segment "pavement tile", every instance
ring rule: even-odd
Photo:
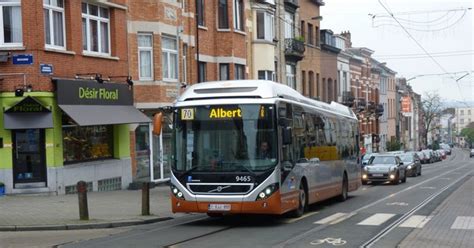
[[[400,243],[399,247],[407,248],[432,247],[471,247],[474,242],[474,235],[473,230],[467,229],[452,229],[451,227],[460,216],[474,216],[474,199],[473,195],[474,189],[474,178],[472,175],[463,185],[454,192],[439,206],[432,213],[433,218],[421,229],[415,229]]]
[[[86,221],[79,220],[78,199],[77,195],[42,196],[20,195],[9,195],[4,197],[0,197],[0,231],[29,230],[44,228],[44,230],[72,229],[83,228],[114,227],[144,223],[151,223],[168,219],[184,215],[185,214],[172,214],[168,186],[161,186],[150,189],[150,211],[152,215],[148,216],[141,216],[141,190],[127,190],[104,192],[92,192],[88,193],[89,216],[92,220]]]

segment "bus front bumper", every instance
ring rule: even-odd
[[[175,213],[181,212],[182,213],[213,213],[236,214],[282,214],[281,200],[280,191],[276,191],[269,197],[263,200],[253,201],[224,202],[192,201],[187,201],[183,199],[179,199],[172,194],[170,194],[172,207],[172,212]],[[230,205],[230,210],[210,210],[210,206],[213,204],[221,206],[224,205]]]

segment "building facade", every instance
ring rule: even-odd
[[[299,90],[304,96],[312,98],[318,98],[320,92],[321,62],[323,62],[321,49],[320,26],[320,21],[322,18],[320,15],[320,7],[324,5],[324,1],[300,1],[300,30],[302,37],[304,37],[305,46],[304,59],[300,62],[301,66],[301,75],[300,79],[301,83]]]
[[[6,193],[45,193],[62,194],[75,192],[77,181],[86,181],[90,190],[97,191],[126,188],[132,180],[131,167],[129,123],[146,123],[151,121],[133,106],[133,87],[128,72],[126,9],[125,1],[49,1],[37,0],[27,1],[13,0],[0,4],[4,18],[0,48],[0,105],[2,109],[0,116],[0,180],[6,184]]]

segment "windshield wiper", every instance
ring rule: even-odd
[[[198,168],[200,167],[198,166],[193,166],[195,167],[191,167],[190,169],[184,171],[183,174],[187,174],[197,169]]]

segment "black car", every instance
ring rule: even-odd
[[[408,176],[412,176],[417,177],[415,176],[420,176],[422,171],[422,167],[421,162],[416,152],[407,152],[407,153],[400,155],[399,156],[403,163],[406,167],[407,173]]]

